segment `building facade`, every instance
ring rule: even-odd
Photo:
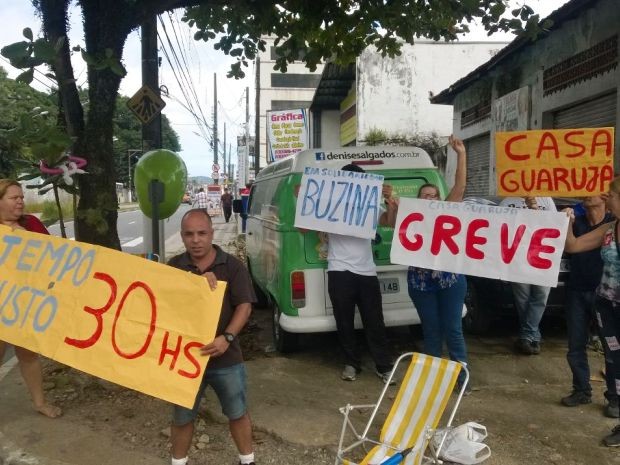
[[[384,57],[373,47],[367,48],[358,58],[355,65],[343,67],[329,63],[325,68],[311,106],[312,118],[311,132],[313,147],[329,147],[353,145],[366,145],[374,134],[383,134],[392,140],[435,134],[440,137],[447,137],[452,131],[452,109],[430,104],[429,98],[465,73],[488,60],[505,46],[507,42],[450,42],[416,41],[415,45],[403,44],[400,55],[393,58]]]
[[[432,99],[433,103],[453,105],[453,132],[464,140],[468,149],[468,166],[467,195],[496,194],[496,181],[494,136],[496,131],[504,131],[553,128],[559,129],[595,127],[617,127],[620,119],[620,82],[618,37],[620,30],[620,11],[617,0],[571,0],[548,17],[554,24],[534,42],[526,38],[517,38],[490,60],[441,92]],[[615,171],[619,169],[618,150],[620,139],[616,130],[615,139]],[[453,176],[454,166],[448,165],[448,177]]]
[[[312,98],[321,76],[323,65],[319,65],[315,71],[310,71],[301,60],[289,64],[286,74],[273,69],[277,55],[273,39],[269,37],[264,37],[267,43],[265,52],[260,52],[256,61],[256,142],[259,153],[260,167],[267,166],[267,134],[266,113],[270,110],[290,110],[308,108],[312,102]]]

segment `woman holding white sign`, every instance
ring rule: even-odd
[[[462,327],[462,311],[467,288],[466,279],[464,275],[415,267],[411,266],[408,273],[408,282],[409,294],[418,312],[422,325],[424,341],[424,352],[437,357],[441,357],[445,340],[451,360],[467,363],[467,352]],[[462,141],[451,135],[448,142],[457,155],[457,164],[454,184],[445,200],[453,202],[462,202],[466,185],[466,150]],[[399,201],[392,196],[392,186],[384,185],[384,194],[388,210],[381,218],[381,225],[395,227]],[[424,184],[419,188],[417,198],[429,200],[441,200],[439,186],[432,184]],[[458,385],[460,390],[465,374],[461,372]],[[472,391],[468,385],[464,393],[468,394]]]
[[[613,369],[617,394],[620,393],[620,238],[620,227],[618,218],[620,218],[620,177],[616,177],[611,183],[607,205],[612,214],[617,218],[615,222],[604,224],[588,233],[575,238],[573,232],[574,212],[570,209],[564,210],[569,214],[571,219],[567,233],[565,250],[569,253],[577,253],[589,251],[600,247],[603,264],[603,270],[601,280],[596,290],[595,311],[601,335],[601,340],[605,346],[605,352],[609,355]],[[611,434],[602,439],[605,446],[612,447],[620,447],[620,425],[614,427]]]
[[[28,231],[44,234],[49,234],[46,228],[35,216],[24,214],[24,194],[19,182],[9,179],[0,179],[0,223],[15,229],[24,229]],[[42,369],[38,354],[22,347],[14,346],[15,352],[22,376],[31,395],[34,407],[39,413],[51,418],[55,418],[61,415],[61,409],[46,402],[44,395],[42,379]],[[3,362],[7,343],[0,341],[0,366]]]

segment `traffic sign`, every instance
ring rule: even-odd
[[[159,114],[166,104],[149,86],[143,85],[129,100],[127,104],[128,107],[144,125],[148,123]]]

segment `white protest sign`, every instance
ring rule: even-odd
[[[306,167],[303,174],[296,207],[295,226],[301,228],[364,238],[375,238],[377,224],[380,211],[380,206],[383,176],[367,173],[362,173],[325,168],[318,168]]]
[[[401,198],[391,250],[391,262],[394,263],[516,282],[556,287],[568,224],[566,214],[507,207],[406,198]]]

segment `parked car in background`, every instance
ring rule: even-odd
[[[493,279],[474,276],[468,276],[468,289],[466,300],[468,311],[463,320],[464,329],[471,334],[482,334],[489,331],[494,321],[509,315],[517,316],[510,282],[497,279]],[[570,269],[570,257],[565,254],[562,258],[557,287],[551,289],[547,303],[546,312],[562,313],[565,299],[565,283],[567,283]],[[464,202],[476,203],[486,205],[498,205],[503,198],[494,196],[483,196],[479,197],[465,197]],[[553,198],[554,202],[558,211],[568,207],[573,207],[580,202],[576,199],[564,198]]]

